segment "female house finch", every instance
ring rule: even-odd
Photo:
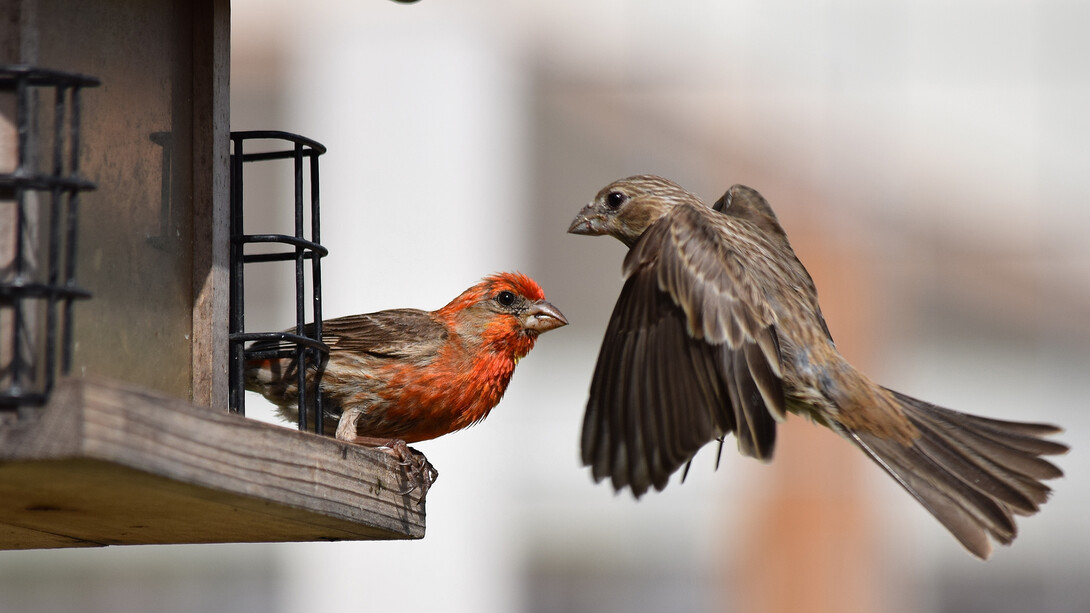
[[[973,554],[985,559],[992,549],[989,537],[1008,545],[1017,533],[1012,514],[1033,515],[1051,491],[1041,480],[1062,476],[1061,470],[1038,456],[1065,453],[1067,446],[1041,438],[1061,430],[1051,425],[1001,421],[954,412],[879,386],[855,369],[838,353],[822,317],[813,281],[797,258],[768,203],[754,189],[734,185],[713,210],[673,182],[654,176],[634,176],[608,185],[574,218],[569,233],[614,236],[630,248],[622,269],[626,280],[607,328],[592,381],[582,434],[582,458],[597,481],[609,476],[615,489],[629,487],[637,498],[651,486],[663,490],[670,475],[688,462],[703,445],[734,431],[740,452],[766,461],[772,457],[776,424],[790,412],[808,417],[850,440],[903,486]]]
[[[431,439],[469,426],[483,420],[504,394],[517,362],[528,354],[540,333],[568,324],[561,312],[547,301],[538,283],[520,273],[503,273],[487,277],[438,310],[396,309],[323,321],[322,340],[331,348],[320,384],[326,432],[335,431],[337,440],[388,449],[404,464],[410,465],[410,481],[426,490],[434,476],[431,467],[411,453],[406,444]],[[246,364],[246,389],[258,392],[277,405],[283,418],[297,419],[297,379],[293,358],[253,360]],[[314,371],[306,374],[312,386]]]

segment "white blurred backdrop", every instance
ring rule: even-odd
[[[575,612],[701,611],[1069,612],[1090,610],[1087,454],[1090,444],[1085,389],[1090,365],[1090,55],[1090,5],[1069,0],[855,1],[426,0],[407,6],[383,0],[235,0],[232,7],[232,130],[277,129],[300,133],[327,145],[321,172],[326,317],[404,306],[435,309],[491,271],[520,270],[535,278],[572,324],[545,336],[518,368],[505,398],[484,424],[419,446],[442,473],[427,499],[427,538],[414,542],[110,548],[104,551],[43,551],[0,554],[0,610],[328,611]],[[1020,523],[1021,537],[984,564],[973,558],[907,494],[847,443],[795,417],[782,431],[776,461],[768,466],[737,456],[729,439],[720,470],[713,472],[714,446],[699,454],[687,481],[636,501],[593,483],[577,460],[578,435],[596,352],[620,284],[622,244],[564,234],[572,215],[607,182],[639,171],[666,175],[713,202],[731,183],[747,183],[768,197],[816,281],[833,335],[848,359],[885,385],[961,411],[1063,424],[1073,451],[1056,461],[1067,473],[1041,514]],[[250,299],[248,325],[280,329],[292,318],[289,298],[270,289],[267,299]],[[249,411],[260,416],[260,398],[249,396]]]

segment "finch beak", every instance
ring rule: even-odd
[[[605,219],[601,214],[596,212],[594,202],[584,207],[575,218],[568,229],[568,233],[580,235],[596,236],[606,234]]]
[[[556,307],[545,301],[539,301],[532,304],[529,309],[522,314],[522,323],[524,329],[533,331],[538,333],[542,333],[569,324],[564,316]]]

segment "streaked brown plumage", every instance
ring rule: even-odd
[[[425,494],[435,471],[419,454],[413,454],[406,444],[436,438],[482,421],[502,398],[518,361],[529,353],[540,334],[568,324],[561,312],[549,302],[536,282],[520,273],[502,273],[486,277],[438,310],[396,309],[323,321],[322,339],[331,349],[320,379],[325,431],[346,442],[390,449],[398,460],[410,466],[410,474]],[[297,420],[297,378],[294,358],[249,360],[245,369],[246,389],[260,393],[279,407],[281,416],[291,421]],[[316,368],[307,373],[308,391],[312,395]],[[260,343],[253,349],[271,349],[276,344]]]
[[[757,191],[736,184],[711,208],[676,184],[660,177],[641,175],[617,181],[604,188],[576,217],[568,232],[587,235],[612,235],[630,248],[623,265],[625,283],[606,331],[592,382],[581,441],[582,456],[597,481],[609,477],[615,489],[630,488],[637,498],[651,488],[664,489],[670,475],[689,462],[702,445],[733,432],[741,453],[764,460],[772,457],[777,423],[789,412],[807,417],[849,439],[903,486],[973,554],[985,559],[992,549],[988,536],[1009,545],[1017,531],[1012,515],[1033,515],[1051,492],[1041,481],[1062,476],[1061,470],[1039,456],[1065,453],[1067,446],[1042,438],[1061,430],[1051,425],[993,420],[941,408],[877,385],[849,364],[838,352],[822,317],[813,280],[797,258],[771,207]]]

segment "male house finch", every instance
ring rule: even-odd
[[[821,314],[813,281],[794,253],[771,207],[755,190],[736,184],[712,209],[673,182],[654,176],[633,176],[608,185],[574,218],[569,233],[613,236],[629,247],[622,269],[626,280],[607,328],[592,381],[582,434],[582,458],[597,482],[609,476],[615,489],[629,487],[637,498],[651,486],[663,490],[670,475],[690,461],[701,446],[734,431],[741,454],[767,460],[772,457],[776,424],[790,412],[808,417],[850,440],[903,486],[973,554],[985,559],[992,550],[988,535],[1006,545],[1017,535],[1012,514],[1031,515],[1047,500],[1050,489],[1039,480],[1062,476],[1061,470],[1038,456],[1065,453],[1067,446],[1041,438],[1061,430],[1051,425],[1002,421],[964,414],[932,405],[873,383],[838,354]]]
[[[547,301],[538,283],[520,273],[503,273],[487,277],[438,310],[395,309],[322,321],[322,340],[331,348],[320,384],[326,432],[335,432],[338,440],[387,449],[404,464],[410,465],[410,481],[425,493],[434,476],[430,465],[412,455],[406,444],[430,439],[470,426],[484,419],[503,396],[518,361],[530,352],[539,334],[567,324],[561,312]],[[297,377],[293,358],[251,360],[245,367],[246,389],[258,392],[277,405],[283,418],[297,420]],[[315,369],[307,373],[308,388],[313,385]]]

